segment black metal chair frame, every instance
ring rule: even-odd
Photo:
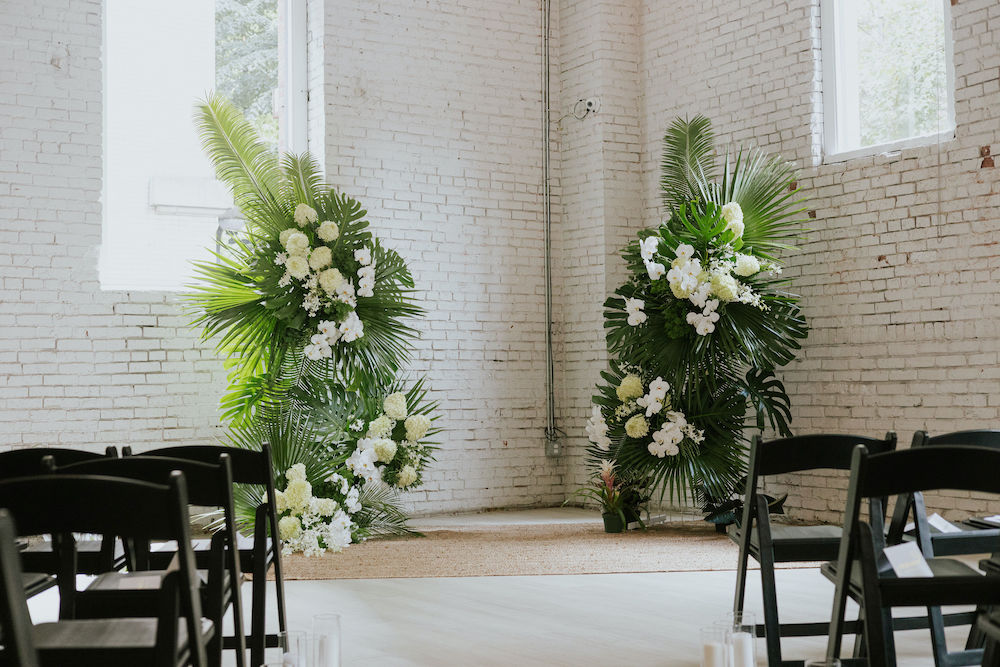
[[[266,586],[267,572],[272,564],[274,568],[278,626],[279,633],[287,630],[286,623],[284,584],[281,563],[281,544],[279,539],[274,470],[270,446],[264,443],[260,451],[225,446],[207,445],[174,446],[142,452],[142,456],[163,456],[205,462],[217,461],[220,453],[230,454],[234,483],[263,486],[265,500],[255,509],[253,549],[239,549],[242,571],[252,573],[251,629],[248,638],[252,666],[263,663],[266,648],[278,647],[279,634],[266,632]],[[122,455],[130,456],[132,451],[125,447]],[[226,640],[223,647],[231,648],[230,641]],[[196,557],[202,556],[196,550]]]
[[[180,546],[175,563],[165,577],[155,619],[101,619],[65,620],[33,626],[41,665],[71,665],[148,664],[154,667],[171,667],[190,664],[199,667],[207,666],[205,640],[211,638],[214,626],[204,626],[193,553],[191,549],[187,491],[183,473],[173,472],[165,485],[112,477],[81,475],[51,475],[16,478],[0,482],[0,507],[6,508],[14,518],[20,536],[53,535],[53,548],[60,560],[58,577],[75,581],[77,566],[74,532],[121,536],[141,543],[155,539],[176,540]],[[151,631],[153,641],[144,647],[136,644],[136,630],[141,627]],[[180,617],[185,621],[186,643],[180,648]],[[96,647],[95,638],[103,639],[106,643]],[[67,611],[73,614],[72,601]]]
[[[207,648],[210,665],[220,665],[223,646],[222,622],[227,609],[232,608],[234,633],[231,639],[238,667],[245,667],[246,650],[241,592],[242,577],[237,550],[236,518],[233,507],[231,462],[229,453],[221,453],[216,464],[166,457],[131,456],[115,459],[92,460],[54,469],[55,473],[111,476],[164,484],[174,470],[182,471],[188,484],[188,501],[196,505],[222,507],[224,515],[223,527],[212,537],[203,605],[217,630]],[[112,572],[100,575],[87,589],[76,594],[76,618],[98,618],[112,616],[149,616],[151,608],[149,601],[159,594],[158,586],[151,587],[140,573],[148,572],[151,563],[149,542],[133,545],[136,552],[135,566],[129,574]]]
[[[743,612],[744,606],[748,558],[752,557],[760,563],[765,626],[757,630],[764,633],[770,667],[802,664],[802,661],[784,661],[781,655],[781,637],[827,635],[830,623],[779,623],[775,577],[775,563],[820,561],[834,559],[840,542],[840,530],[834,527],[829,534],[810,538],[821,527],[805,526],[782,526],[781,535],[777,536],[771,525],[766,499],[758,493],[758,484],[763,477],[822,469],[849,470],[852,450],[857,444],[865,444],[879,451],[893,451],[896,445],[896,434],[889,432],[882,440],[863,436],[832,434],[805,435],[763,442],[759,435],[754,436],[751,445],[742,519],[737,529],[730,532],[730,536],[740,547],[734,608],[734,612]]]
[[[893,607],[926,607],[930,617],[934,609],[947,605],[988,605],[1000,602],[1000,577],[993,581],[967,565],[950,558],[928,558],[933,577],[897,578],[882,553],[886,546],[884,511],[871,511],[869,524],[859,517],[862,500],[882,504],[884,498],[917,492],[946,489],[1000,493],[1000,478],[995,474],[1000,465],[1000,451],[972,446],[931,446],[870,456],[863,445],[854,451],[843,535],[836,564],[823,565],[824,574],[835,581],[836,588],[827,653],[828,658],[838,657],[845,629],[844,614],[848,596],[861,605],[867,649],[867,664],[871,667],[888,667],[895,664]],[[961,653],[953,664],[978,664],[982,651]]]

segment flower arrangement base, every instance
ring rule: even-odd
[[[620,514],[615,512],[602,513],[605,531],[607,533],[620,533],[624,531],[625,525],[623,520]]]

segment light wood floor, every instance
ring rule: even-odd
[[[309,630],[313,613],[342,613],[345,666],[515,665],[578,666],[697,666],[700,655],[699,629],[721,618],[730,607],[735,577],[733,572],[688,573],[322,581],[286,583],[291,629]],[[778,572],[779,597],[784,621],[822,620],[828,614],[833,587],[815,570],[787,570]],[[915,631],[897,634],[900,666],[932,665],[926,631]],[[785,658],[821,657],[825,648],[825,639],[797,639],[784,641]],[[760,609],[759,579],[752,574],[748,609]],[[964,628],[949,629],[949,643],[957,648],[964,640]]]
[[[699,629],[720,619],[731,606],[735,572],[682,572],[678,573],[314,581],[287,582],[289,629],[310,631],[314,614],[334,612],[342,615],[345,667],[446,666],[660,666],[697,667],[699,658]],[[815,570],[779,570],[777,576],[783,621],[815,621],[828,616],[833,587]],[[932,666],[926,630],[896,634],[900,667]],[[823,638],[784,640],[785,658],[821,657],[826,646]],[[58,598],[53,589],[30,602],[34,622],[56,619]],[[747,610],[760,610],[759,578],[751,573]],[[965,628],[950,628],[949,644],[957,648],[963,642]],[[244,586],[244,598],[249,605],[250,584]],[[235,664],[228,656],[225,665]]]

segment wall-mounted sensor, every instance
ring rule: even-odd
[[[584,100],[583,99],[587,112],[592,113],[596,113],[600,110],[601,104],[601,99],[597,97],[588,98]]]

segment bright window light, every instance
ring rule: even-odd
[[[279,137],[279,115],[273,110],[286,108],[279,94],[279,0],[172,0],[168,2],[137,2],[133,0],[104,0],[104,164],[103,227],[100,267],[101,288],[113,290],[179,290],[191,279],[191,259],[210,260],[221,218],[231,215],[232,200],[225,188],[215,179],[211,165],[201,149],[193,121],[194,103],[215,89],[233,101],[267,141],[277,148]]]
[[[872,154],[907,147],[932,143],[954,135],[954,91],[949,0],[823,0],[822,24],[824,80],[824,123],[827,160]]]

